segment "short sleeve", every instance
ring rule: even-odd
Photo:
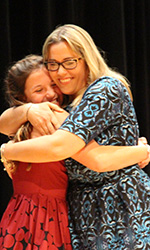
[[[109,127],[119,124],[123,123],[124,121],[123,117],[130,113],[130,109],[131,101],[127,90],[124,86],[119,80],[109,77],[104,77],[99,79],[89,86],[89,87],[84,94],[82,99],[79,105],[71,112],[69,116],[65,121],[60,128],[61,129],[71,132],[78,136],[85,141],[86,144],[97,136]]]

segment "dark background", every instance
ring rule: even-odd
[[[106,53],[107,61],[110,67],[116,68],[128,78],[131,83],[131,87],[134,98],[134,103],[140,127],[140,135],[146,137],[150,143],[150,114],[149,110],[150,102],[149,98],[150,94],[150,52],[149,48],[150,44],[150,0],[83,0],[23,0],[4,0],[0,2],[0,92],[1,96],[0,103],[0,112],[2,113],[7,107],[4,97],[3,88],[3,79],[7,68],[11,62],[22,58],[28,54],[32,53],[41,54],[42,46],[46,38],[49,34],[56,26],[69,23],[78,25],[87,30],[93,38],[97,46],[103,49]],[[7,175],[3,170],[2,164],[0,164],[0,217],[5,209],[12,192],[12,185],[11,181]],[[6,142],[8,138],[0,133],[0,143]],[[149,166],[144,169],[150,175]]]

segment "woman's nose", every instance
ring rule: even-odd
[[[66,70],[67,71],[62,65],[60,65],[57,72],[58,75],[62,74],[66,74]]]

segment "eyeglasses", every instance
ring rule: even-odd
[[[75,58],[73,59],[69,59],[62,62],[60,62],[62,63],[53,61],[51,62],[44,62],[45,65],[48,71],[57,71],[59,69],[60,65],[64,66],[62,67],[68,70],[71,70],[77,67],[78,61],[82,58]]]

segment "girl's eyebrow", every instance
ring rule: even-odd
[[[33,89],[43,86],[40,84],[38,84],[36,85],[32,87],[31,86],[31,90],[35,90]]]

